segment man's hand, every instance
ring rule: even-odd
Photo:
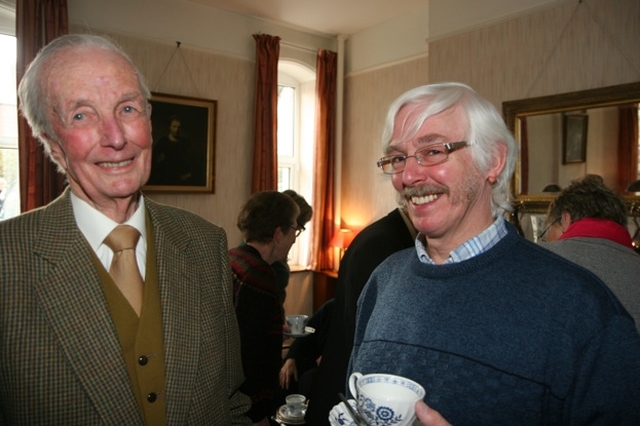
[[[451,426],[437,411],[427,406],[427,404],[422,401],[418,401],[415,406],[416,415],[421,424],[425,426]]]

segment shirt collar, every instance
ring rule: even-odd
[[[71,192],[71,199],[74,216],[78,226],[92,248],[96,252],[104,240],[115,227],[119,224],[97,210],[85,201],[81,199]],[[139,231],[143,240],[146,241],[146,226],[144,202],[144,197],[140,194],[140,201],[137,209],[125,224],[132,226]]]
[[[500,216],[485,230],[481,233],[465,242],[451,252],[449,257],[443,264],[448,264],[462,262],[487,251],[497,244],[508,233],[504,219]],[[415,245],[418,257],[422,263],[435,265],[435,263],[429,256],[426,250],[426,239],[423,234],[419,234],[415,241]]]

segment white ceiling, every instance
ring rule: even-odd
[[[277,23],[310,31],[334,35],[350,35],[402,15],[410,13],[428,5],[428,0],[189,0],[187,1],[236,13],[249,15]]]

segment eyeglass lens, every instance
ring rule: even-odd
[[[384,173],[391,174],[402,172],[405,168],[407,160],[412,157],[416,159],[417,163],[423,166],[435,165],[443,162],[447,160],[449,153],[454,151],[467,145],[467,141],[461,141],[452,143],[431,145],[418,150],[412,155],[402,155],[383,157],[377,163]]]

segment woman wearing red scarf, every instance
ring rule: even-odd
[[[573,182],[550,204],[547,216],[547,227],[540,237],[546,236],[547,243],[541,244],[546,248],[588,269],[598,276],[611,289],[635,320],[636,328],[640,331],[640,256],[633,249],[631,236],[627,228],[628,212],[624,199],[606,186],[601,176],[591,174]]]

